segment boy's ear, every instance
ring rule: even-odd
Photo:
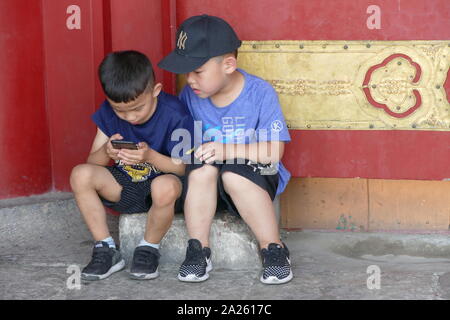
[[[161,91],[162,89],[162,84],[160,83],[156,83],[153,88],[152,96],[155,97],[157,97]]]
[[[233,72],[237,69],[237,60],[234,56],[234,55],[229,54],[231,55],[226,55],[223,60],[223,63],[225,71],[227,74],[231,74]]]

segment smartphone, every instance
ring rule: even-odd
[[[118,149],[125,149],[138,150],[138,145],[135,143],[130,141],[118,140],[111,140],[111,145],[112,143],[113,148]]]

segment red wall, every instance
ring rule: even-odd
[[[48,191],[52,186],[51,159],[50,154],[48,126],[45,101],[45,82],[43,60],[42,6],[40,1],[30,0],[26,1],[2,0],[0,4],[0,147],[0,199]]]
[[[208,0],[177,0],[177,21],[180,22],[189,16],[206,13],[224,18],[231,24],[241,38],[245,40],[423,40],[445,40],[450,38],[450,1],[446,0],[301,0],[230,0],[226,1]],[[381,10],[381,30],[369,30],[366,25],[366,21],[369,16],[366,12],[369,5],[378,5]]]
[[[102,99],[96,73],[97,66],[103,56],[103,29],[102,2],[93,0],[61,0],[57,1],[43,0],[43,7],[45,62],[45,69],[47,84],[46,89],[52,162],[52,173],[55,190],[69,190],[68,178],[72,169],[75,165],[85,161],[95,133],[95,128],[90,122],[89,117],[95,110],[96,106]],[[80,9],[80,29],[68,29],[65,22],[72,15],[65,12],[70,5],[77,5]]]
[[[157,68],[156,63],[173,48],[176,26],[188,16],[205,13],[221,16],[230,22],[243,40],[303,39],[308,40],[443,40],[450,39],[450,0],[341,0],[337,1],[263,0],[129,0],[0,0],[0,59],[8,62],[0,64],[0,198],[37,194],[52,190],[70,191],[69,177],[72,167],[85,160],[95,133],[95,127],[89,118],[104,98],[97,77],[97,67],[104,55],[111,50],[136,49],[145,52],[154,63],[157,79],[163,82],[167,91],[174,92],[174,76]],[[417,179],[440,179],[450,177],[450,167],[445,160],[450,158],[450,132],[344,131],[298,131],[291,131],[293,140],[286,150],[285,162],[295,176],[354,177]],[[380,6],[382,13],[381,30],[370,30],[366,27],[367,7],[372,4]],[[66,11],[70,5],[77,5],[81,11],[80,29],[69,30],[65,22],[72,15]],[[450,80],[445,86],[450,97]]]
[[[0,199],[41,193],[53,190],[70,191],[69,180],[71,169],[77,164],[84,162],[90,149],[96,128],[90,117],[104,98],[97,75],[97,68],[105,54],[113,50],[136,49],[148,55],[154,64],[157,79],[163,82],[168,92],[174,92],[174,76],[156,67],[157,62],[171,49],[175,24],[174,0],[134,0],[130,1],[112,0],[1,0],[0,5],[0,58],[8,63],[2,63],[0,73],[0,148],[1,160]],[[66,22],[73,22],[73,4],[79,9],[79,25],[73,29]]]
[[[225,1],[203,0],[177,0],[177,22],[180,23],[189,16],[205,13],[222,17],[232,25],[242,40],[446,40],[450,39],[450,0],[342,0],[338,1],[320,0],[311,1],[279,0],[231,0]],[[283,161],[295,177],[332,177],[343,178],[356,177],[390,179],[421,179],[438,180],[450,177],[450,132],[402,131],[341,131],[291,130],[292,142],[287,145]],[[381,10],[381,29],[368,29],[366,22],[369,15],[366,9],[371,5],[378,5]],[[450,77],[446,84],[447,97],[450,103]]]
[[[56,1],[44,0],[44,24],[48,102],[53,166],[54,187],[58,190],[70,190],[68,180],[72,168],[77,164],[85,161],[95,133],[95,126],[89,118],[104,98],[97,75],[97,67],[106,53],[118,50],[138,50],[148,55],[154,64],[156,77],[160,81],[164,80],[163,71],[155,66],[163,56],[163,28],[161,15],[162,9],[161,1],[135,0],[131,1],[111,0],[62,0]],[[66,13],[67,6],[77,4],[81,11],[81,30],[70,30],[65,26],[66,20],[70,15]]]
[[[111,28],[110,35],[104,35],[111,38],[111,47],[106,51],[127,50],[131,49],[140,51],[146,54],[150,59],[153,65],[157,81],[163,83],[165,91],[175,93],[175,75],[161,69],[156,65],[165,55],[171,51],[175,41],[174,34],[176,30],[175,19],[175,0],[134,0],[130,1],[116,0],[110,0],[110,9],[110,16],[109,21]]]

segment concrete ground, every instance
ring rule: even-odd
[[[0,214],[2,221],[0,228],[0,299],[110,299],[237,300],[267,300],[356,299],[360,300],[403,299],[450,299],[450,235],[446,233],[402,233],[359,233],[336,231],[311,231],[283,232],[283,239],[290,249],[294,275],[294,279],[286,285],[268,286],[259,282],[260,265],[253,269],[237,270],[215,269],[210,273],[210,279],[205,282],[196,284],[184,283],[177,280],[178,264],[164,264],[160,266],[160,277],[154,280],[144,281],[129,280],[127,270],[119,272],[104,280],[95,282],[81,282],[78,288],[77,270],[85,266],[90,259],[93,242],[80,217],[71,193],[59,193],[38,197],[0,201]],[[110,216],[108,221],[114,237],[118,239],[117,229],[118,217]]]

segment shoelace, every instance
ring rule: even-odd
[[[109,250],[106,250],[102,248],[98,249],[95,249],[93,253],[92,258],[91,265],[102,264],[104,264],[107,260],[109,257]]]
[[[150,264],[154,261],[156,257],[153,253],[146,251],[141,250],[135,252],[135,258],[136,262],[142,263],[145,264]]]
[[[191,247],[188,247],[185,261],[184,262],[185,265],[193,265],[200,264],[204,263],[205,259],[204,255],[202,251],[203,250],[197,250]]]
[[[283,248],[272,248],[269,250],[267,249],[263,250],[264,262],[265,265],[276,265],[281,266],[286,264],[286,256],[284,252],[283,253]]]

